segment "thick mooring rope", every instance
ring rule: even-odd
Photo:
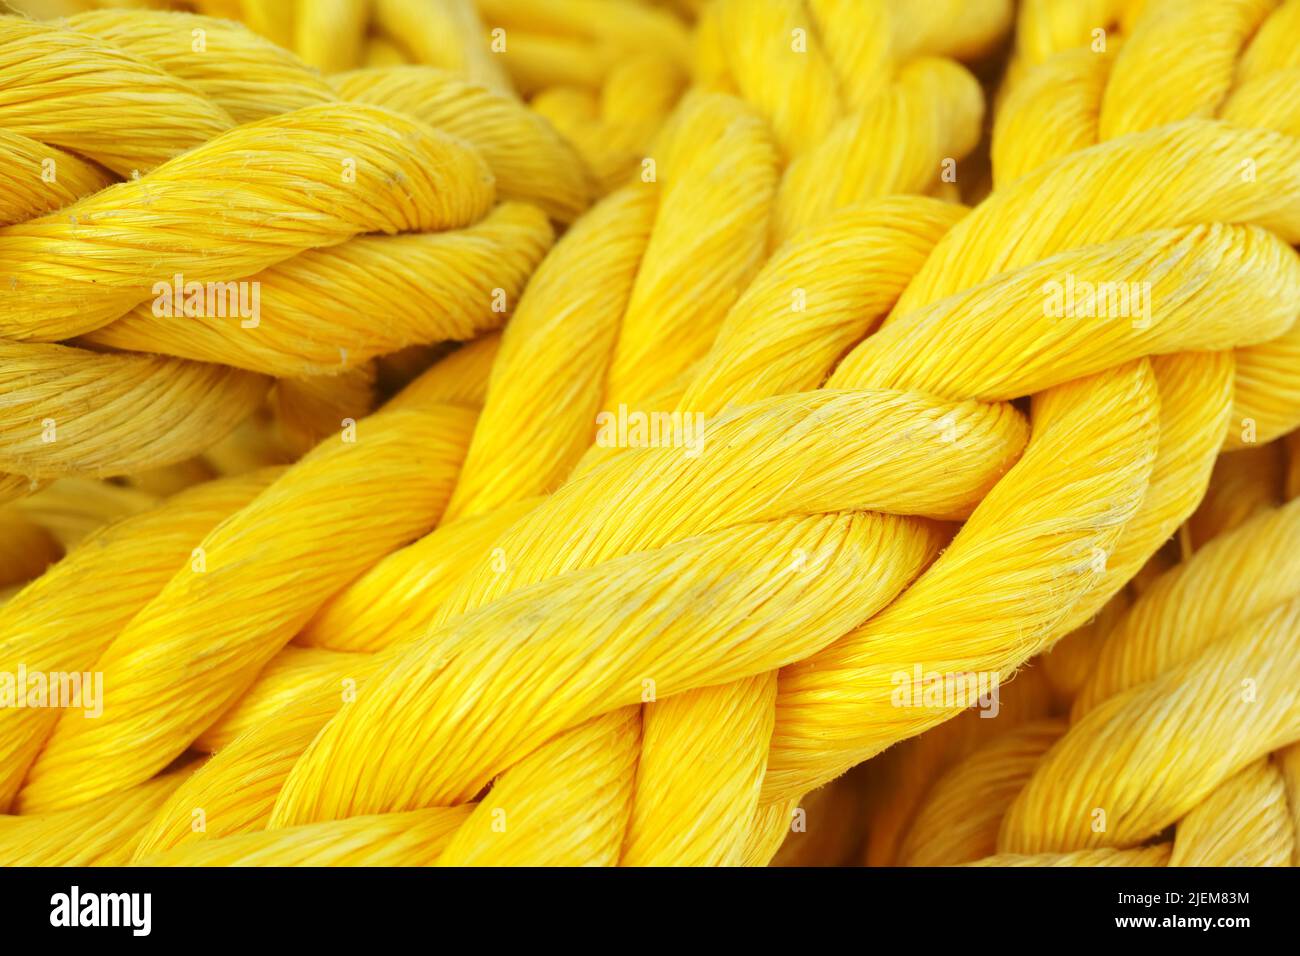
[[[211,0],[166,13],[63,0],[0,21],[0,584],[0,675],[77,674],[102,683],[102,709],[0,700],[0,862],[12,864],[295,865],[1291,865],[1300,861],[1300,121],[1300,0],[713,0]],[[213,318],[203,296],[219,282],[241,308]],[[955,677],[976,682],[979,700],[943,692]]]

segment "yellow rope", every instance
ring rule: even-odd
[[[1300,861],[1300,255],[1300,0],[786,0],[328,0],[203,0],[189,14],[34,0],[0,24],[0,672],[0,862],[9,864],[282,865],[1293,865]],[[102,707],[17,703],[17,673],[102,679]],[[898,692],[924,673],[991,680],[995,698],[912,700]],[[635,438],[628,415],[670,422],[679,441]],[[237,290],[238,311],[206,312],[214,283]]]

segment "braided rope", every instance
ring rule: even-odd
[[[395,78],[381,71],[343,78],[340,93],[286,52],[236,24],[181,14],[99,11],[50,25],[7,17],[0,26],[0,49],[5,50],[4,131],[16,149],[8,164],[16,183],[1,240],[7,276],[3,314],[5,389],[16,401],[3,468],[29,479],[130,473],[191,458],[213,444],[253,410],[266,394],[267,380],[240,369],[293,378],[335,374],[412,343],[467,338],[499,326],[553,237],[543,212],[568,220],[585,206],[589,189],[583,165],[545,122],[512,99],[428,68],[409,67]],[[243,279],[263,291],[261,320],[233,335],[225,321],[197,322],[182,310],[157,316],[155,283],[177,276],[198,283]],[[74,336],[86,344],[170,355],[203,363],[37,345]],[[128,433],[117,425],[141,406],[166,410]],[[376,90],[405,113],[361,105]],[[59,426],[58,441],[41,442],[38,424],[46,418]],[[520,198],[493,209],[495,164],[500,167],[501,195]],[[68,150],[128,178],[112,189],[112,179]],[[503,140],[526,145],[526,162],[501,147]],[[55,404],[47,397],[54,384],[71,385]],[[193,33],[204,35],[203,53],[190,46]],[[360,317],[384,314],[382,325]]]
[[[1018,767],[1017,796],[1003,820],[985,820],[975,846],[954,848],[947,862],[963,862],[998,849],[985,863],[1007,866],[1015,853],[1065,852],[1072,864],[1093,865],[1083,847],[1134,846],[1178,820],[1174,843],[1156,865],[1291,865],[1297,832],[1287,808],[1299,791],[1281,768],[1291,765],[1290,747],[1264,762],[1238,752],[1259,746],[1261,757],[1294,737],[1295,703],[1286,675],[1273,685],[1271,673],[1290,664],[1280,644],[1294,638],[1291,506],[1276,507],[1285,497],[1277,446],[1248,444],[1294,428],[1294,366],[1286,332],[1266,343],[1237,349],[1234,409],[1226,446],[1247,448],[1218,460],[1206,496],[1182,537],[1197,553],[1142,588],[1136,602],[1117,596],[1108,613],[1061,645],[1071,659],[1063,698],[1074,705],[1069,731],[1036,767]],[[1022,10],[1019,57],[1032,67],[1016,74],[994,132],[994,171],[1012,192],[1046,163],[1107,138],[1190,115],[1221,115],[1236,124],[1290,131],[1286,108],[1264,107],[1252,91],[1274,85],[1293,65],[1293,52],[1280,37],[1296,35],[1300,4],[1150,4],[1134,13],[1103,3],[1072,22],[1082,5],[1035,3]],[[999,750],[1014,746],[995,739],[933,784],[934,800],[960,785],[959,774],[995,773]],[[1068,49],[1098,24],[1122,27],[1127,36],[1108,55]],[[929,806],[917,812],[912,837],[935,846]],[[1295,242],[1291,216],[1268,227],[1289,242]],[[1152,84],[1154,73],[1175,73],[1181,83]],[[1161,183],[1182,194],[1181,169]],[[1259,680],[1269,685],[1258,698],[1243,690]],[[1206,43],[1206,16],[1220,24]],[[1201,195],[1229,199],[1232,186]],[[1197,761],[1214,750],[1213,771]],[[1102,754],[1120,740],[1126,753]],[[1226,209],[1214,217],[1242,221]],[[1049,107],[1049,90],[1061,99]]]
[[[674,14],[629,0],[391,0],[284,5],[245,0],[199,8],[245,19],[102,9],[56,23],[0,18],[0,136],[6,140],[0,286],[0,494],[15,498],[44,483],[126,474],[163,502],[94,533],[0,607],[0,659],[42,671],[98,671],[110,689],[102,715],[0,707],[0,860],[198,865],[764,864],[849,856],[865,835],[868,863],[1009,865],[1284,865],[1297,860],[1300,718],[1294,440],[1300,421],[1300,169],[1296,0],[1031,0],[1021,5],[990,144],[991,183],[974,168],[986,97],[972,71],[1012,30],[1009,1],[712,0]],[[154,313],[154,283],[172,277],[264,287],[258,326]],[[958,702],[900,707],[898,673],[1013,675],[1002,720],[985,720]],[[592,423],[624,410],[708,419],[696,447],[610,447]],[[1137,316],[1052,315],[1044,293],[1064,286],[1142,288]],[[392,352],[472,338],[367,415]],[[18,584],[58,554],[34,506],[0,513],[38,560],[3,565]],[[814,841],[781,843],[803,812],[839,819]],[[52,162],[56,184],[30,178]]]

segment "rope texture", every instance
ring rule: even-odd
[[[1296,865],[1300,853],[1300,187],[1300,0],[829,0],[373,0],[200,2],[191,12],[97,9],[69,0],[0,19],[0,353],[0,670],[102,674],[104,712],[0,706],[0,862],[38,864],[265,865]],[[157,311],[155,283],[173,279],[259,288],[257,323]],[[995,715],[956,700],[899,704],[899,674],[982,675],[1002,688]],[[698,446],[602,440],[595,422],[624,412],[706,423]],[[1076,310],[1076,289],[1107,290]]]

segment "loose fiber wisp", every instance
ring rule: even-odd
[[[0,28],[0,856],[5,866],[1292,866],[1300,864],[1300,55],[1300,0],[213,0],[130,6],[87,0],[13,0]]]

